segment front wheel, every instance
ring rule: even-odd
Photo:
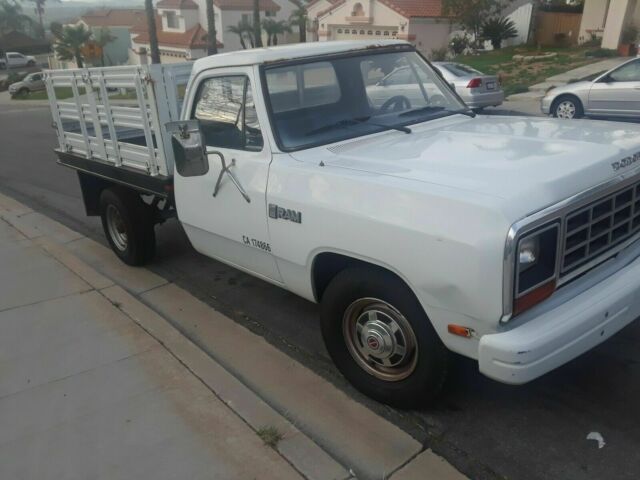
[[[155,256],[155,239],[153,211],[149,205],[145,204],[137,193],[122,187],[113,187],[104,190],[100,197],[100,206],[101,218],[104,231],[111,248],[124,263],[134,266],[139,266],[147,263]]]
[[[402,408],[423,407],[440,393],[447,373],[448,353],[415,296],[398,278],[384,271],[372,268],[350,268],[339,273],[328,286],[322,298],[321,312],[322,332],[329,354],[340,371],[356,388],[368,396],[383,403]]]
[[[582,103],[576,98],[572,96],[565,96],[557,99],[554,103],[552,108],[553,116],[562,119],[568,119],[581,118],[584,113]]]

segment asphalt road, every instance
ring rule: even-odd
[[[158,228],[158,258],[151,268],[254,331],[264,335],[266,339],[415,436],[474,479],[599,479],[635,480],[640,477],[640,324],[636,322],[598,348],[533,383],[518,388],[497,384],[477,373],[477,366],[469,360],[458,358],[442,399],[434,407],[413,412],[399,412],[368,400],[353,390],[334,369],[323,347],[318,324],[317,307],[284,291],[195,253],[178,224],[170,222]],[[85,217],[75,172],[56,165],[52,150],[56,141],[47,108],[21,104],[15,108],[0,104],[0,190],[106,245],[98,219]],[[607,445],[601,449],[586,437],[592,431],[601,432]]]

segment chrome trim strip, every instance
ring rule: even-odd
[[[507,234],[503,258],[503,314],[499,322],[506,323],[511,319],[513,312],[515,272],[515,258],[517,245],[520,237],[542,224],[558,220],[562,223],[564,215],[593,201],[602,196],[640,180],[640,166],[572,196],[555,204],[542,209],[527,216],[513,223]],[[580,274],[618,253],[640,238],[635,236],[622,244],[617,248],[607,252],[583,267],[564,277],[558,286],[563,285]],[[564,245],[564,228],[562,228],[560,237],[561,245]]]
[[[513,294],[515,300],[516,299],[521,298],[537,288],[550,282],[550,280],[557,278],[558,274],[559,248],[560,250],[561,222],[553,221],[543,228],[535,230],[535,232],[530,232],[530,234],[520,236],[517,243],[518,246],[522,240],[531,236],[537,236],[555,228],[557,230],[556,237],[556,250],[555,267],[552,275],[521,293],[518,293],[520,285],[519,284],[520,271],[519,267],[518,250],[516,245],[515,254],[515,286]]]

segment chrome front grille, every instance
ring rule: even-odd
[[[561,265],[561,274],[567,274],[604,255],[611,250],[640,232],[640,181],[633,184],[571,212],[566,216],[564,237]]]

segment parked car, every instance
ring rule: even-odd
[[[20,53],[16,52],[7,52],[4,58],[0,57],[0,68],[10,68],[31,67],[36,65],[36,61],[35,57],[31,56],[26,56]]]
[[[626,62],[619,66],[590,80],[586,80],[550,89],[541,101],[542,112],[563,119],[579,118],[585,116],[612,117],[624,117],[629,118],[640,117],[640,59],[636,58]]]
[[[389,40],[320,42],[223,53],[183,64],[129,66],[47,72],[48,90],[72,87],[74,98],[62,101],[49,98],[58,144],[56,151],[60,164],[77,170],[87,215],[99,216],[112,251],[125,263],[139,265],[152,260],[155,250],[155,225],[177,217],[195,250],[320,304],[321,330],[329,354],[345,377],[370,397],[398,406],[418,406],[437,395],[446,378],[449,350],[476,360],[481,373],[501,382],[520,385],[555,369],[600,344],[640,316],[640,124],[575,123],[546,118],[475,115],[409,43]],[[405,66],[416,72],[403,88],[388,90],[384,100],[370,101],[367,84]],[[140,97],[125,108],[112,107],[100,89],[111,86],[134,89]],[[439,105],[431,104],[434,88],[438,90]]]
[[[464,64],[452,62],[434,62],[433,64],[442,75],[446,81],[450,83],[458,94],[468,106],[477,111],[481,110],[486,107],[494,106],[498,106],[503,103],[505,96],[497,76],[487,75]]]
[[[391,107],[397,108],[404,106],[389,102],[390,99],[395,98],[399,95],[406,100],[404,107],[409,108],[419,106],[432,105],[436,106],[444,102],[444,98],[439,88],[421,71],[416,72],[422,82],[415,81],[413,70],[408,66],[404,65],[396,68],[373,85],[366,85],[366,93],[372,106],[383,110],[387,110]]]
[[[33,92],[44,90],[46,89],[46,84],[45,84],[42,72],[36,72],[27,75],[23,80],[10,85],[8,89],[9,93],[13,97],[21,95],[26,95]]]

